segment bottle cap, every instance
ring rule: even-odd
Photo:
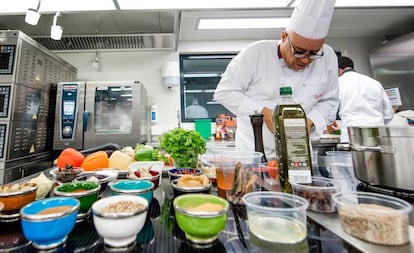
[[[292,90],[290,86],[286,86],[284,87],[280,87],[280,95],[292,95]]]

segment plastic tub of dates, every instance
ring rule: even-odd
[[[409,242],[409,214],[413,207],[407,202],[401,199],[382,194],[363,192],[341,192],[333,195],[333,199],[337,206],[342,229],[347,233],[355,237],[370,242],[390,246],[402,245]]]
[[[308,201],[309,205],[308,210],[317,212],[328,213],[332,213],[336,211],[336,206],[332,198],[333,194],[339,192],[341,188],[341,182],[333,179],[321,177],[312,177],[312,183],[308,184],[304,184],[291,182],[292,190],[293,194],[302,197]]]

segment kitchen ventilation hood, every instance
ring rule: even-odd
[[[77,51],[112,50],[116,51],[123,50],[176,50],[176,35],[173,33],[157,33],[155,34],[132,34],[90,35],[68,36],[63,37],[61,40],[56,41],[47,36],[37,37],[32,38],[50,50],[55,52],[62,51]]]

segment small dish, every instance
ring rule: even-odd
[[[179,179],[175,179],[171,181],[171,185],[173,189],[174,195],[174,196],[178,196],[183,194],[192,193],[204,193],[209,194],[211,190],[212,183],[209,181],[210,182],[206,185],[193,187],[189,186],[181,186],[177,185],[177,183]]]
[[[79,211],[80,214],[85,214],[89,212],[90,208],[94,202],[98,199],[99,192],[101,187],[99,183],[95,182],[68,182],[54,188],[54,192],[56,196],[69,197],[77,198],[80,202],[80,206]]]
[[[154,185],[154,189],[155,189],[159,186],[160,178],[161,173],[159,171],[155,170],[151,170],[143,172],[138,168],[136,169],[129,169],[127,177],[128,179],[137,180],[146,180],[152,182]]]
[[[61,183],[64,183],[71,182],[78,176],[82,175],[83,171],[83,168],[79,167],[76,167],[71,170],[67,170],[65,169],[61,170],[57,167],[49,171],[50,175],[52,175],[55,180]]]
[[[135,243],[138,233],[144,226],[147,214],[148,207],[149,205],[147,200],[139,196],[130,195],[124,194],[126,195],[120,195],[112,196],[101,199],[94,203],[92,207],[93,223],[99,235],[104,238],[104,243],[109,246],[116,249],[126,247],[131,244]],[[116,229],[116,233],[113,228],[120,228],[122,229]]]
[[[88,175],[82,175],[77,177],[74,181],[77,182],[95,182],[99,183],[101,187],[100,192],[100,193],[104,192],[107,188],[109,181],[109,177],[106,175],[90,174],[86,174]]]
[[[21,183],[7,184],[0,187],[0,200],[4,205],[2,212],[8,213],[17,212],[25,205],[35,200],[36,196],[36,192],[38,188],[38,184],[27,182],[23,182]]]
[[[21,222],[23,233],[27,240],[32,241],[33,247],[43,250],[55,248],[65,243],[68,235],[75,225],[76,219],[80,204],[78,200],[74,198],[57,197],[40,200],[35,201],[23,207],[20,212],[21,216]]]
[[[213,195],[197,193],[199,194],[187,194],[179,196],[173,200],[173,205],[178,226],[185,232],[185,237],[190,241],[196,244],[208,245],[212,243],[217,239],[218,235],[225,227],[227,219],[227,212],[229,208],[229,203],[224,199]]]
[[[95,175],[107,175],[108,177],[109,182],[111,182],[117,179],[120,173],[120,170],[115,168],[105,168],[103,169],[99,169],[94,172]]]
[[[153,197],[154,185],[152,182],[144,180],[120,180],[110,185],[110,189],[113,195],[130,194],[140,196],[144,198],[149,202],[147,203],[151,203]]]
[[[202,174],[203,173],[201,169],[200,168],[194,169],[196,168],[173,168],[168,171],[169,180],[171,181],[175,179],[177,179],[183,176],[184,175],[192,175],[197,176]]]

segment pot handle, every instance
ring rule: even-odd
[[[360,152],[365,151],[377,152],[386,153],[395,153],[395,149],[393,147],[381,146],[371,147],[367,146],[351,145],[350,146],[352,151],[356,151]]]

